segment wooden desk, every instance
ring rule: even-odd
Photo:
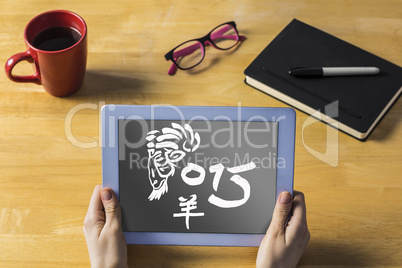
[[[245,85],[243,71],[257,55],[294,17],[335,35],[397,64],[402,66],[402,0],[311,1],[289,0],[285,1],[262,0],[214,1],[126,1],[122,0],[76,1],[1,1],[0,18],[0,62],[5,63],[9,56],[24,50],[23,31],[28,21],[37,14],[50,9],[68,9],[76,12],[86,19],[89,29],[89,52],[87,72],[84,85],[78,93],[68,98],[56,98],[45,93],[39,85],[14,83],[2,75],[0,81],[0,266],[49,267],[87,267],[90,263],[82,230],[83,221],[94,185],[101,183],[101,150],[99,144],[99,108],[104,104],[160,104],[187,105],[260,106],[287,107],[283,103]],[[330,129],[329,135],[339,140],[330,144],[335,153],[330,156],[331,161],[338,161],[337,166],[333,167],[314,157],[306,148],[325,153],[326,147],[326,126],[319,122],[304,129],[304,141],[301,134],[308,115],[297,111],[295,188],[305,193],[308,207],[308,222],[312,237],[307,250],[300,263],[301,267],[355,266],[402,267],[402,100],[399,99],[365,143]],[[254,267],[258,248],[180,247],[157,246],[129,246],[129,260],[134,267]],[[189,39],[202,36],[215,26],[229,20],[235,20],[241,33],[249,38],[233,53],[208,49],[206,62],[191,72],[180,71],[173,77],[166,75],[170,64],[164,61],[163,54],[178,44]],[[87,108],[79,110],[73,116],[71,125],[64,123],[68,113],[79,105]],[[33,72],[28,64],[21,64],[15,71],[22,73]],[[87,149],[75,146],[81,143],[88,145]]]

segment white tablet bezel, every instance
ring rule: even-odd
[[[286,162],[286,168],[277,169],[276,194],[276,199],[283,190],[293,193],[294,160],[295,138],[295,111],[291,108],[242,107],[184,106],[160,105],[139,106],[135,105],[104,105],[101,110],[102,154],[102,171],[103,187],[111,187],[119,197],[118,140],[118,120],[123,119],[144,120],[181,120],[185,121],[192,120],[199,118],[212,121],[223,116],[235,121],[259,121],[278,122],[278,147],[277,158],[283,158]],[[124,232],[128,244],[173,245],[231,246],[259,246],[265,234],[235,234],[213,233],[182,233],[150,232]]]

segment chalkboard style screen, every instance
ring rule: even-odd
[[[124,232],[154,232],[260,234],[266,232],[275,205],[277,169],[284,165],[277,156],[278,122],[195,121],[147,120],[126,120],[118,120],[119,166],[119,186],[123,228]]]

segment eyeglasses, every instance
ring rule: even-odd
[[[173,62],[168,72],[169,75],[174,75],[178,68],[182,70],[188,70],[200,64],[205,56],[205,46],[210,45],[219,50],[227,50],[232,48],[238,44],[241,41],[245,40],[245,36],[240,36],[237,31],[235,22],[231,21],[220,25],[216,27],[205,36],[201,38],[187,41],[174,48],[165,55],[165,59]]]

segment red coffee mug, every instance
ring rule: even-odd
[[[86,68],[87,54],[87,27],[85,21],[78,15],[72,12],[63,10],[55,10],[43,13],[32,19],[25,28],[24,35],[27,51],[14,55],[6,62],[5,69],[7,75],[12,81],[19,82],[31,82],[43,85],[44,89],[50,94],[54,96],[61,97],[70,95],[79,90],[83,82]],[[21,76],[13,75],[12,71],[15,65],[22,60],[26,60],[34,64],[35,74],[28,76]],[[65,41],[70,39],[60,37],[60,33],[56,33],[61,29],[70,29],[75,35],[76,40],[69,45]],[[62,42],[59,50],[57,46],[51,47],[43,47],[39,42],[45,43],[47,38],[56,38],[60,38],[51,40],[57,42]]]

